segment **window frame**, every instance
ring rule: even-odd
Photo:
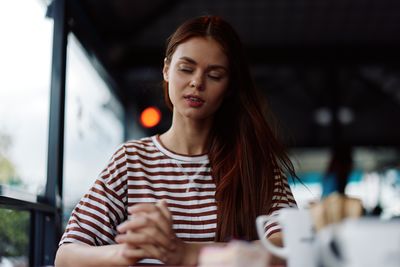
[[[12,194],[2,194],[0,186],[0,208],[25,211],[30,212],[29,247],[29,266],[50,266],[54,265],[55,256],[58,246],[59,241],[63,232],[62,222],[63,210],[63,176],[64,154],[64,139],[66,87],[66,70],[68,34],[73,32],[69,26],[68,21],[72,18],[68,9],[77,9],[75,1],[59,0],[53,0],[47,7],[46,16],[53,19],[53,34],[51,68],[49,120],[48,133],[47,166],[46,183],[44,195],[36,195],[36,202],[29,199],[21,199]],[[124,126],[123,133],[123,138],[126,139],[127,135],[127,109],[128,105],[119,88],[112,78],[99,62],[92,62],[95,69],[100,75],[109,87],[111,92],[118,100],[121,104],[123,109],[123,116],[122,121]],[[88,41],[83,44],[84,50],[92,50]],[[83,26],[90,28],[90,22]],[[82,11],[77,14],[83,16]],[[82,36],[76,38],[80,40]]]
[[[15,210],[30,211],[29,256],[29,266],[35,266],[54,265],[55,253],[57,249],[62,230],[61,226],[62,206],[62,178],[63,156],[64,132],[65,87],[66,56],[67,36],[67,12],[65,0],[54,0],[48,7],[46,15],[53,18],[53,34],[50,93],[50,106],[48,136],[47,172],[45,194],[42,196],[37,196],[37,201],[29,201],[15,198],[11,195],[2,195],[0,192],[0,208]]]

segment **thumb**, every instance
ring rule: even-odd
[[[172,216],[170,210],[169,210],[167,201],[164,199],[160,200],[156,203],[156,206],[158,206],[165,217],[169,219],[168,220],[172,221]]]

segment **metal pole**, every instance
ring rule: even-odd
[[[41,261],[42,265],[53,265],[58,242],[61,234],[62,212],[63,151],[64,147],[64,126],[65,104],[65,88],[66,66],[67,27],[66,20],[66,0],[54,0],[52,3],[52,15],[54,23],[51,81],[50,111],[49,126],[48,160],[47,167],[47,181],[44,199],[45,202],[55,208],[55,214],[42,214],[42,224],[44,228],[42,232],[43,236],[43,255]]]

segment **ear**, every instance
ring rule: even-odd
[[[163,77],[165,82],[168,82],[169,80],[168,74],[169,68],[169,63],[167,62],[167,58],[164,59],[163,73]]]

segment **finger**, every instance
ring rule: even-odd
[[[168,259],[166,250],[162,247],[158,247],[153,245],[144,245],[139,247],[144,250],[147,253],[145,254],[151,255],[151,258],[159,259],[161,261],[165,263]]]
[[[167,220],[172,221],[172,217],[170,212],[167,206],[167,204],[166,200],[162,200],[158,202],[154,204],[155,203],[143,203],[137,204],[128,208],[128,212],[133,215],[140,213],[154,213],[161,212],[162,214]]]
[[[133,219],[125,222],[116,228],[121,233],[126,235],[120,235],[116,240],[122,243],[129,243],[134,245],[141,244],[154,244],[175,249],[175,245],[170,243],[173,239],[171,233],[172,232],[171,227],[168,223],[165,222],[165,218],[159,212],[157,213],[147,214],[141,213]]]
[[[148,251],[141,248],[125,247],[125,248],[122,252],[122,256],[126,258],[134,259],[136,260],[146,258],[150,258],[151,256]]]
[[[172,229],[172,217],[170,212],[164,199],[156,204],[147,203],[141,204],[137,204],[127,209],[129,213],[130,212],[133,217],[136,217],[145,214],[147,218],[151,219],[153,222],[157,224],[161,231],[163,231],[165,235],[173,237],[175,235]]]
[[[153,225],[145,228],[139,229],[140,233],[145,234],[150,241],[154,244],[165,248],[167,250],[175,250],[176,248],[176,244],[174,243],[175,239],[174,240],[175,235],[167,234],[157,225]]]
[[[166,236],[173,237],[174,235],[174,233],[172,229],[172,222],[163,215],[159,207],[157,212],[146,214],[146,217],[150,220],[155,223],[155,224]]]
[[[159,207],[164,216],[170,221],[172,222],[172,215],[168,207],[168,204],[166,200],[164,199],[161,200],[156,203],[157,208],[158,207]]]
[[[166,235],[155,225],[148,225],[148,226],[138,229],[134,231],[128,231],[124,234],[117,235],[115,239],[117,243],[126,243],[132,246],[136,246],[146,244],[151,244],[163,247],[168,250],[175,250],[176,246],[173,239]]]
[[[131,231],[147,226],[149,219],[145,216],[138,216],[124,222],[118,226],[117,227],[118,232],[123,233],[128,231],[129,230],[133,230]]]
[[[142,233],[132,232],[130,231],[125,234],[121,234],[116,236],[115,239],[116,242],[121,244],[124,243],[129,245],[130,246],[135,247],[139,245],[147,244],[151,244],[153,241],[146,234]]]

